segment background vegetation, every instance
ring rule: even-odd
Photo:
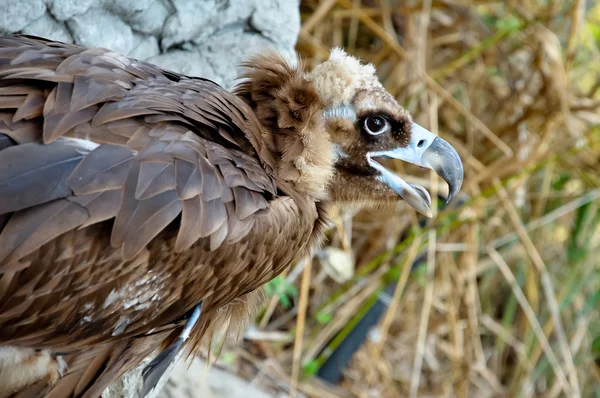
[[[425,222],[402,202],[395,210],[340,215],[325,250],[269,284],[270,302],[241,346],[222,355],[222,361],[246,378],[275,393],[321,397],[516,397],[600,397],[600,269],[598,256],[600,240],[600,4],[590,1],[523,0],[519,1],[458,0],[399,1],[369,0],[310,0],[301,2],[303,24],[297,48],[310,66],[327,58],[331,46],[340,46],[376,66],[382,82],[420,123],[455,145],[466,167],[462,198],[445,208],[440,201],[435,219]],[[339,344],[378,300],[384,300],[389,306],[350,363],[339,386],[327,386],[314,376]],[[410,173],[431,190],[442,194],[446,186],[428,174],[418,175],[398,162],[398,173]]]

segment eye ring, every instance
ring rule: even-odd
[[[379,116],[369,116],[364,119],[363,127],[366,132],[371,135],[377,136],[385,133],[389,131],[390,125],[386,118]]]

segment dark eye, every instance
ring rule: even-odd
[[[389,130],[389,125],[388,121],[384,118],[380,116],[370,116],[365,119],[364,124],[364,128],[369,134],[374,135],[379,135],[384,133]]]

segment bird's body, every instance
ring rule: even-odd
[[[202,302],[202,313],[188,343],[192,347],[220,320],[243,320],[263,285],[275,277],[301,255],[312,250],[323,237],[329,205],[351,201],[350,193],[331,188],[338,180],[340,187],[355,178],[335,170],[338,161],[357,149],[326,129],[326,109],[340,109],[325,98],[324,83],[273,55],[253,60],[246,80],[232,93],[205,79],[184,76],[101,49],[91,49],[23,36],[0,38],[0,396],[99,396],[110,382],[174,340],[185,326],[185,315]],[[420,190],[403,191],[383,176],[367,187],[375,200],[406,192],[423,202]],[[369,200],[367,190],[355,198],[359,201]],[[344,163],[344,171],[358,168]]]

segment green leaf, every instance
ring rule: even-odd
[[[590,213],[593,207],[591,201],[577,209],[575,221],[572,229],[570,242],[567,251],[567,258],[570,264],[572,265],[581,261],[586,258],[589,239],[581,239],[581,236],[587,232],[584,226],[587,219],[591,217]]]
[[[522,26],[522,22],[516,17],[511,15],[507,16],[507,17],[497,20],[495,24],[497,29],[509,31],[507,32],[515,32],[520,30]]]
[[[412,278],[421,286],[425,286],[427,283],[427,266],[426,262],[423,262],[418,264],[415,269],[412,270]]]
[[[312,360],[307,362],[306,362],[303,367],[304,371],[305,374],[309,376],[314,376],[318,373],[319,366],[318,362],[316,360]]]
[[[333,317],[331,313],[327,312],[318,312],[316,315],[316,319],[318,323],[324,325],[324,324],[328,324],[332,319]]]
[[[285,295],[280,295],[279,298],[279,300],[283,307],[287,309],[291,308],[292,304],[290,299]]]
[[[593,355],[597,356],[600,355],[600,336],[598,336],[593,340],[592,344],[592,348],[591,350]]]
[[[222,357],[223,362],[224,362],[229,365],[234,363],[234,359],[235,359],[234,355],[231,353],[227,352],[223,354]]]
[[[292,304],[292,298],[297,297],[298,293],[294,285],[293,285],[280,275],[278,276],[267,283],[265,287],[265,291],[268,297],[273,297],[276,293],[279,297],[280,303],[286,308],[290,308]]]

